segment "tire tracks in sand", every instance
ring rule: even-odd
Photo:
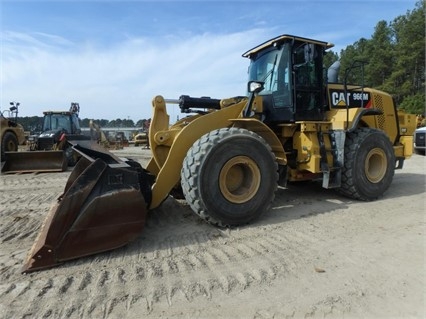
[[[422,238],[422,226],[417,224],[420,205],[416,200],[424,195],[424,175],[411,173],[410,184],[414,190],[406,191],[407,175],[396,176],[394,183],[387,196],[376,204],[351,202],[309,185],[278,192],[273,209],[252,225],[229,230],[219,229],[204,223],[184,203],[169,198],[157,209],[149,214],[146,227],[137,240],[120,249],[71,261],[55,268],[26,275],[20,273],[22,264],[52,203],[63,189],[70,172],[50,174],[2,176],[0,183],[0,243],[0,318],[88,318],[159,317],[165,308],[171,316],[183,317],[178,311],[188,311],[187,317],[200,317],[200,309],[206,311],[206,306],[221,302],[232,308],[235,298],[240,301],[239,307],[249,307],[252,312],[236,309],[231,313],[252,314],[252,318],[283,317],[342,317],[348,314],[369,314],[389,308],[391,312],[405,298],[404,309],[412,309],[415,292],[422,291],[423,277],[419,279],[415,276],[421,256],[412,265],[404,262],[414,256],[419,247],[418,238]],[[395,207],[409,208],[401,215]],[[248,306],[244,301],[261,299]],[[401,271],[399,264],[409,265],[406,270]],[[21,190],[28,192],[27,196],[20,195]],[[262,296],[268,290],[276,293]],[[395,306],[389,305],[386,300],[391,300]],[[388,211],[383,213],[383,207],[388,207]],[[393,280],[388,280],[390,273]]]
[[[158,302],[165,302],[171,305],[182,300],[190,301],[200,297],[210,299],[216,294],[228,294],[245,290],[252,286],[268,284],[275,279],[296,271],[301,248],[306,252],[311,248],[299,234],[284,225],[280,227],[264,225],[254,235],[250,230],[254,225],[231,230],[222,230],[201,222],[186,205],[170,199],[149,216],[146,229],[137,241],[117,250],[76,260],[46,271],[25,275],[19,273],[21,264],[36,235],[47,210],[46,202],[58,195],[52,195],[66,180],[67,174],[58,179],[45,175],[36,177],[40,183],[32,183],[30,195],[21,197],[9,207],[12,216],[32,204],[34,208],[29,217],[7,220],[1,223],[2,247],[11,244],[8,254],[17,241],[21,242],[22,249],[15,253],[8,265],[3,264],[1,274],[0,299],[11,304],[3,313],[4,318],[13,317],[18,308],[22,317],[59,318],[119,317],[121,312],[137,309],[140,314],[149,314]],[[40,191],[35,185],[42,185]],[[13,186],[8,190],[20,188]],[[50,193],[46,188],[48,184]]]

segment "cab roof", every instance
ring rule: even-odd
[[[48,111],[44,111],[43,114],[46,115],[58,114],[65,115],[70,115],[74,113],[67,111],[54,111],[50,110]]]
[[[266,48],[271,46],[275,43],[282,42],[286,40],[292,40],[297,41],[306,42],[319,45],[324,47],[326,49],[333,48],[334,44],[317,40],[301,37],[285,34],[284,34],[271,39],[257,46],[246,52],[241,56],[245,57],[250,58],[251,55],[256,53]]]

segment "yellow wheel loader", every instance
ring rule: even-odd
[[[146,168],[134,161],[117,157],[107,152],[74,145],[74,150],[82,156],[66,183],[65,190],[49,213],[23,267],[24,273],[54,266],[68,260],[120,247],[139,236],[145,224],[146,212],[157,207],[171,194],[182,194],[196,214],[211,224],[223,227],[240,225],[252,222],[270,208],[278,185],[285,186],[288,181],[322,180],[322,187],[335,189],[343,195],[359,200],[370,201],[382,196],[391,184],[395,170],[403,167],[404,160],[413,154],[413,134],[416,124],[416,117],[398,112],[390,95],[370,88],[337,82],[337,65],[333,65],[327,78],[323,69],[323,55],[333,44],[290,35],[280,35],[242,54],[250,60],[247,96],[239,96],[225,99],[195,98],[183,95],[176,101],[157,96],[152,99],[153,113],[149,134],[152,157]],[[170,126],[166,104],[177,103],[182,112],[191,114]]]
[[[25,134],[23,126],[17,122],[18,108],[21,103],[14,102],[10,102],[11,107],[4,112],[0,112],[0,128],[1,158],[1,162],[4,162],[6,159],[5,152],[18,152],[18,146],[26,143]],[[9,112],[10,113],[6,116],[5,112]]]

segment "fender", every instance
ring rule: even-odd
[[[234,119],[232,121],[235,127],[244,128],[250,131],[252,131],[261,136],[270,146],[272,150],[276,157],[277,161],[279,165],[287,165],[287,158],[283,146],[281,142],[276,135],[267,125],[260,121],[256,119],[252,118],[240,118]]]
[[[358,126],[360,121],[363,116],[369,116],[380,115],[384,113],[379,109],[375,108],[367,108],[369,109],[364,109],[359,112],[355,117],[353,120],[352,125],[350,128],[348,128],[347,132],[351,132],[355,130]]]

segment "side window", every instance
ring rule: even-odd
[[[264,87],[269,91],[276,91],[276,78],[274,77],[275,73],[275,69],[276,63],[275,61],[276,60],[268,62],[265,66],[265,70],[264,74],[266,74],[266,78],[265,80]],[[277,56],[274,57],[277,58]]]
[[[320,118],[323,105],[322,78],[322,52],[319,47],[311,43],[300,43],[293,51],[294,66],[293,70],[294,74],[294,81],[296,89],[296,94],[295,98],[297,119],[313,119],[316,117]]]
[[[274,90],[273,89],[274,107],[276,108],[291,107],[290,76],[290,66],[289,51],[287,46],[282,51],[279,63],[278,64],[279,66],[277,71]]]
[[[317,53],[313,44],[305,44],[300,46],[295,50],[295,54],[294,58],[295,60],[294,69],[296,77],[296,85],[299,86],[312,87],[318,86],[318,81],[316,61]]]
[[[43,131],[46,131],[51,129],[51,117],[48,115],[47,114],[44,118],[43,129]]]
[[[280,56],[280,51],[274,51],[269,54],[265,55],[260,61],[264,62],[258,64],[258,79],[264,82],[264,88],[263,94],[269,94],[277,90],[277,68]]]

